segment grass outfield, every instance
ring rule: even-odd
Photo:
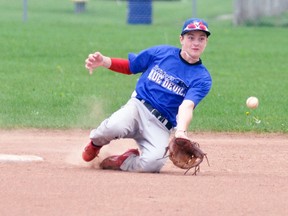
[[[1,50],[0,85],[0,128],[32,127],[37,128],[88,128],[95,127],[102,120],[126,102],[134,88],[138,76],[127,76],[111,72],[101,68],[90,77],[84,67],[84,61],[88,54],[97,50],[109,56],[126,58],[129,52],[138,52],[142,49],[158,44],[168,44],[179,46],[179,34],[183,21],[192,15],[192,2],[187,0],[167,2],[158,1],[153,3],[153,25],[127,25],[126,20],[127,7],[125,1],[108,1],[90,0],[87,5],[87,13],[75,14],[72,1],[46,1],[28,0],[28,21],[22,22],[22,2],[15,0],[0,0],[0,44]],[[204,18],[209,22],[212,35],[202,59],[212,75],[214,83],[209,96],[197,107],[190,129],[194,131],[225,131],[288,132],[287,89],[288,84],[287,49],[287,27],[234,27],[230,20],[221,20],[219,16],[232,13],[232,1],[203,0],[198,2],[198,16]],[[253,111],[246,108],[245,101],[251,95],[259,97],[260,103],[259,108]]]

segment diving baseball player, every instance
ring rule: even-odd
[[[206,47],[210,33],[208,29],[208,24],[203,20],[196,18],[192,18],[185,21],[179,39],[182,48],[166,45],[161,45],[148,48],[136,54],[130,53],[128,59],[114,58],[109,57],[97,52],[90,54],[86,60],[86,68],[92,73],[94,69],[101,66],[122,74],[130,75],[142,73],[136,85],[134,94],[125,105],[115,112],[108,118],[103,121],[100,125],[91,131],[90,136],[90,142],[85,148],[82,154],[83,159],[88,162],[93,160],[102,151],[99,151],[115,139],[133,138],[138,145],[138,149],[131,149],[120,155],[111,156],[103,160],[99,166],[103,169],[108,169],[137,172],[159,172],[165,163],[166,158],[162,159],[169,142],[170,134],[175,131],[175,137],[180,137],[187,138],[187,131],[192,120],[193,115],[193,111],[204,97],[209,93],[212,84],[212,80],[209,72],[203,64],[200,58]]]

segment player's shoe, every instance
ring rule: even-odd
[[[92,141],[90,141],[86,147],[85,147],[83,152],[82,153],[82,157],[84,161],[88,162],[93,160],[99,153],[102,146],[97,146],[93,145]]]
[[[138,149],[130,149],[121,155],[116,155],[108,157],[101,162],[100,164],[100,168],[104,169],[119,170],[120,170],[120,167],[122,164],[129,156],[134,155],[139,156],[139,152]]]

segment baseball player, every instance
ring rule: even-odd
[[[181,48],[165,45],[154,46],[144,50],[137,54],[129,53],[128,59],[114,58],[109,57],[97,52],[89,55],[85,62],[88,70],[92,73],[94,69],[101,66],[116,72],[128,75],[142,73],[136,85],[135,90],[131,97],[126,104],[106,119],[96,128],[91,131],[90,136],[90,142],[85,148],[82,154],[82,159],[88,162],[93,160],[99,153],[101,148],[109,144],[113,139],[127,138],[131,138],[135,140],[138,145],[138,149],[130,149],[121,155],[111,156],[103,160],[100,164],[101,169],[109,169],[136,172],[159,172],[165,163],[166,158],[162,159],[168,145],[171,133],[175,131],[175,137],[188,138],[186,133],[193,116],[193,111],[199,103],[209,92],[212,84],[212,80],[210,75],[200,58],[206,47],[210,33],[208,29],[208,24],[203,20],[196,18],[192,18],[185,21],[180,36],[180,40]]]

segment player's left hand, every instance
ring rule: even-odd
[[[200,170],[200,165],[205,157],[207,160],[208,166],[209,164],[208,159],[206,155],[200,148],[199,144],[196,142],[191,141],[190,139],[183,138],[177,137],[179,138],[173,137],[169,143],[169,144],[164,155],[166,155],[168,151],[169,152],[168,156],[175,166],[176,166],[182,169],[186,169],[185,175],[191,168],[195,168],[193,175],[196,175]]]
[[[187,132],[183,130],[176,130],[175,135],[176,138],[182,138],[189,139],[188,135],[187,137]]]

